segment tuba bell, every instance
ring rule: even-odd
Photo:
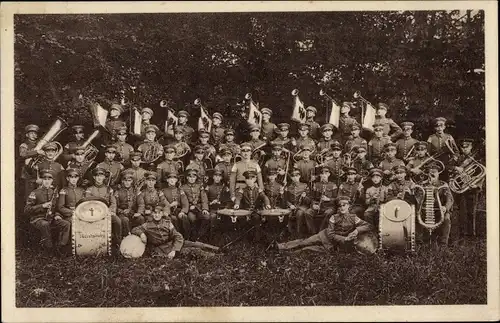
[[[468,157],[462,165],[463,171],[457,174],[450,179],[449,184],[450,189],[455,193],[460,194],[465,192],[469,189],[479,184],[483,179],[486,175],[486,168],[480,163],[472,157]]]
[[[84,156],[84,160],[88,162],[93,161],[98,157],[99,151],[95,146],[90,143],[99,135],[100,131],[98,130],[94,130],[94,131],[89,137],[81,146],[80,148],[81,148],[85,149]]]
[[[48,143],[53,141],[60,133],[68,127],[68,124],[62,118],[57,118],[52,125],[47,133],[41,138],[33,149],[34,150],[38,150],[42,149],[44,145]],[[35,157],[29,158],[24,161],[28,169],[29,170],[34,172],[37,168],[39,163],[43,162],[44,156],[38,155]],[[63,151],[62,145],[58,142],[54,142],[58,148],[56,155],[53,160],[56,160],[60,156]]]

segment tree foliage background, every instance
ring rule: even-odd
[[[326,117],[326,102],[317,94],[322,87],[339,101],[352,101],[356,89],[372,103],[385,102],[390,105],[389,114],[398,122],[409,120],[416,123],[416,136],[425,140],[432,130],[431,123],[432,117],[443,116],[450,120],[452,126],[448,131],[457,136],[484,136],[485,115],[484,80],[484,11],[447,11],[387,12],[220,13],[118,14],[96,15],[15,15],[15,95],[16,139],[22,139],[25,124],[37,123],[46,129],[58,115],[70,123],[79,122],[91,126],[91,116],[84,104],[96,100],[106,107],[124,90],[128,100],[142,107],[149,106],[155,110],[154,122],[161,125],[167,112],[159,106],[160,100],[167,99],[175,110],[186,108],[195,113],[192,103],[199,96],[210,112],[221,111],[229,120],[236,115],[234,107],[249,91],[260,106],[274,109],[273,121],[289,121],[292,104],[291,89],[298,88],[302,101],[319,109],[317,120],[322,124]],[[359,109],[351,114],[359,116]]]

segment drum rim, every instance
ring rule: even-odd
[[[216,213],[220,215],[231,216],[246,216],[251,214],[251,211],[249,210],[242,209],[238,209],[224,208],[226,209],[221,209],[216,211]],[[228,211],[235,212],[235,214],[234,214],[226,214],[230,212]],[[240,212],[240,214],[236,214],[236,213]],[[225,210],[227,211],[224,211]],[[225,213],[222,213],[223,212]]]
[[[259,214],[265,216],[269,215],[284,216],[291,214],[291,210],[290,209],[278,208],[272,208],[274,209],[260,210],[258,212]],[[264,214],[267,212],[272,212],[274,210],[279,210],[285,213],[279,214]]]

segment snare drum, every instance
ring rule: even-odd
[[[228,216],[230,217],[232,222],[235,223],[236,223],[238,218],[241,217],[248,217],[251,213],[252,212],[248,210],[238,209],[233,209],[225,208],[227,209],[222,209],[217,211],[217,214],[221,215]]]
[[[268,218],[275,218],[277,217],[280,223],[284,222],[286,216],[290,214],[292,210],[286,209],[275,208],[275,209],[262,210],[258,211],[259,214]]]
[[[87,199],[79,202],[76,206],[74,214],[72,218],[72,243],[73,255],[83,256],[90,255],[111,255],[111,218],[108,207],[102,200],[96,199]]]
[[[414,206],[403,200],[399,199],[394,199],[380,206],[379,235],[379,247],[383,250],[392,250],[415,251],[415,210]]]

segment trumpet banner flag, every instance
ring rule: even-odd
[[[340,106],[339,106],[332,100],[331,99],[332,106],[329,121],[329,123],[333,125],[338,128],[339,128],[340,112]]]
[[[291,119],[297,122],[301,123],[305,123],[306,119],[306,110],[304,106],[304,103],[299,99],[298,95],[294,97],[294,104],[293,111]]]
[[[250,101],[249,108],[248,120],[247,120],[249,123],[261,126],[262,124],[262,114],[258,108],[256,106],[253,101]]]
[[[137,135],[141,135],[142,117],[139,111],[137,111],[139,110],[134,108],[132,112],[133,114],[133,121],[132,128],[133,134]]]
[[[93,118],[94,126],[94,127],[98,127],[99,126],[105,127],[108,114],[108,111],[105,109],[99,104],[94,104],[90,106],[90,110]]]
[[[167,118],[165,122],[165,134],[166,132],[167,134],[169,125],[172,125],[177,126],[178,122],[178,117],[176,116],[175,115],[173,111],[169,109],[167,113]]]
[[[211,131],[212,121],[208,115],[203,107],[200,106],[200,116],[198,120],[198,130],[199,132],[202,128],[203,129],[208,132],[210,132]]]
[[[373,124],[375,123],[376,109],[369,103],[367,103],[366,106],[365,113],[363,121],[363,128],[373,131]]]

